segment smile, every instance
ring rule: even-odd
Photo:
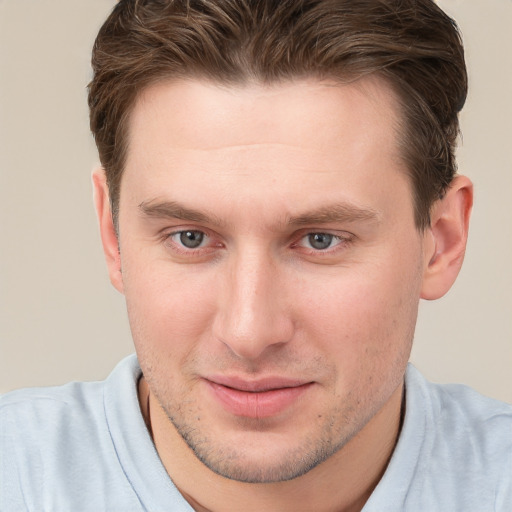
[[[266,418],[277,415],[295,404],[301,396],[307,392],[313,384],[312,382],[302,382],[283,379],[270,379],[254,382],[228,378],[213,378],[205,380],[214,397],[226,411],[234,415],[258,419]]]

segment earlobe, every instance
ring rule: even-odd
[[[95,208],[97,213],[102,243],[111,282],[118,291],[123,293],[123,285],[121,269],[121,261],[118,240],[112,217],[109,197],[109,193],[104,170],[101,168],[94,171],[92,177],[93,183]]]
[[[473,202],[473,186],[470,180],[464,176],[456,176],[452,182],[444,197],[434,204],[431,214],[431,227],[425,231],[424,258],[425,263],[421,293],[421,298],[429,300],[437,299],[446,294],[453,284],[460,270],[464,258],[469,226],[469,219]]]

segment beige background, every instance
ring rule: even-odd
[[[115,3],[111,0],[0,0],[0,391],[27,386],[104,378],[120,358],[132,350],[123,299],[109,284],[101,250],[91,198],[90,173],[98,158],[88,128],[85,87],[90,77],[89,56],[93,39],[103,19]],[[459,151],[459,169],[475,180],[476,200],[467,258],[458,282],[446,298],[434,303],[422,303],[412,360],[433,380],[444,382],[456,381],[469,384],[486,394],[512,402],[512,57],[512,0],[440,0],[440,4],[458,20],[464,34],[472,89],[462,121],[465,142]]]

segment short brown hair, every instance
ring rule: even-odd
[[[314,77],[321,79],[352,80],[371,74],[383,77],[397,93],[402,109],[401,151],[412,181],[416,226],[421,230],[429,225],[431,204],[445,193],[456,172],[454,149],[459,130],[458,115],[467,95],[467,77],[461,40],[456,24],[431,0],[120,0],[101,28],[93,48],[92,64],[94,75],[89,87],[90,123],[106,173],[114,221],[117,225],[120,183],[126,156],[128,119],[137,97],[144,88],[157,81],[169,78],[200,78],[228,84],[241,84],[255,80],[264,84],[299,78]]]

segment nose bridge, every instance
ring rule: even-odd
[[[230,258],[227,278],[223,284],[223,290],[221,302],[216,320],[216,336],[238,356],[247,359],[256,359],[270,346],[285,343],[291,338],[293,331],[292,321],[283,300],[283,289],[280,268],[270,252],[257,247],[247,247],[238,251]]]

